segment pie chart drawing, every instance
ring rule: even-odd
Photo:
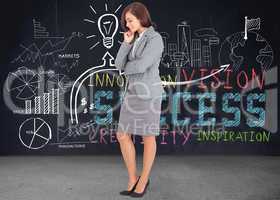
[[[61,89],[62,92],[65,92],[68,87],[73,85],[72,84],[71,81],[69,77],[63,74],[56,74],[52,75],[48,80],[48,83],[52,84],[56,86],[56,88]]]
[[[38,118],[29,118],[22,123],[19,129],[19,138],[22,144],[26,147],[30,149],[39,149],[45,146],[51,139],[52,138],[51,129],[48,123],[43,120],[44,119]]]
[[[28,99],[34,96],[39,86],[40,80],[40,76],[32,71],[25,67],[21,67],[15,72],[9,73],[8,78],[8,88],[7,88],[9,92],[13,92],[16,96],[17,99],[24,100]]]

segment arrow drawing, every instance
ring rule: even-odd
[[[74,83],[71,90],[70,97],[70,107],[71,123],[74,123],[74,116],[75,118],[75,122],[78,123],[77,107],[79,90],[86,79],[90,78],[90,77],[99,72],[110,71],[118,71],[120,76],[122,74],[118,69],[114,68],[111,68],[115,66],[112,62],[113,59],[114,61],[114,57],[108,52],[106,52],[103,57],[102,60],[103,60],[103,64],[102,65],[93,67],[87,70],[78,77]],[[107,64],[108,60],[109,60],[109,64]],[[105,67],[108,65],[109,65],[109,67]],[[74,107],[73,109],[73,105],[74,103]],[[74,96],[74,101],[73,99]]]
[[[161,84],[165,86],[170,85],[180,85],[191,84],[199,81],[204,80],[213,76],[218,73],[223,72],[221,71],[226,71],[227,69],[230,65],[231,64],[224,64],[226,65],[221,65],[219,69],[215,72],[206,76],[202,77],[198,79],[187,81],[180,81],[176,82],[168,81],[163,81],[152,84],[155,85],[159,85]]]

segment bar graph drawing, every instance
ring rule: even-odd
[[[41,100],[40,96],[36,96],[38,97],[35,97],[35,111],[34,109],[35,114],[40,114],[41,110],[40,104],[41,106]]]
[[[31,114],[31,100],[26,100],[25,103],[26,110],[26,114]]]
[[[40,22],[39,22],[34,19],[33,20],[33,27],[34,35],[34,39],[42,39],[40,38],[48,39],[46,38],[51,39],[62,39],[65,37],[51,37],[49,33],[46,28],[47,27],[42,26]]]
[[[26,100],[25,103],[25,114],[59,114],[59,89],[52,89],[50,93],[43,93],[43,95],[41,96],[35,96],[33,105],[35,106],[33,108],[32,106],[32,100]]]

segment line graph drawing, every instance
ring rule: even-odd
[[[91,133],[99,129],[99,127],[94,120],[90,120],[90,121],[84,123],[78,124],[71,124],[70,122],[69,126],[65,127],[57,127],[57,134],[56,143],[50,143],[49,145],[54,144],[58,144],[77,143],[92,143],[90,142],[89,142],[89,138],[90,134],[92,134],[96,135],[96,133]]]
[[[29,118],[22,123],[19,128],[19,138],[22,144],[26,147],[30,149],[39,149],[43,147],[51,140],[52,136],[51,129],[48,123],[42,119],[40,118]]]
[[[71,138],[75,138],[81,136],[81,134],[79,132],[78,128],[74,127],[70,127],[72,126],[69,127],[65,129],[59,128],[57,131],[57,142],[62,143],[68,142],[66,140],[66,139]]]
[[[54,62],[54,66],[57,67],[59,67],[67,72],[71,72],[70,71],[78,66],[79,66],[79,59],[71,59],[71,61],[65,61],[67,60],[62,61],[61,59],[59,60]]]
[[[53,56],[57,53],[61,52],[66,51],[69,46],[69,45],[74,38],[79,38],[83,36],[83,34],[79,32],[73,32],[70,36],[59,41],[55,42],[54,42],[50,39],[45,42],[39,47],[35,42],[31,44],[28,46],[21,44],[20,47],[24,49],[23,50],[11,63],[18,63],[16,62],[23,63],[29,62],[33,63],[38,62],[38,65],[43,66],[48,62],[48,59],[52,59],[50,61],[50,65],[54,66],[57,59],[57,58]]]

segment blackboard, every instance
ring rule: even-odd
[[[131,1],[94,1],[54,0],[44,1],[40,0],[18,1],[3,2],[1,37],[1,83],[2,89],[0,154],[7,154],[44,155],[87,154],[112,154],[119,153],[119,147],[115,133],[119,115],[120,104],[125,90],[126,77],[114,67],[114,60],[123,38],[120,23],[121,12]],[[166,92],[163,97],[161,120],[161,133],[157,140],[159,154],[261,154],[274,155],[279,154],[280,138],[278,128],[278,89],[279,41],[279,24],[277,20],[277,7],[272,2],[254,1],[186,1],[180,0],[173,2],[165,0],[157,1],[142,1],[148,8],[164,43],[164,50],[159,68],[161,80]],[[133,136],[133,140],[139,153],[143,148],[142,137]]]

